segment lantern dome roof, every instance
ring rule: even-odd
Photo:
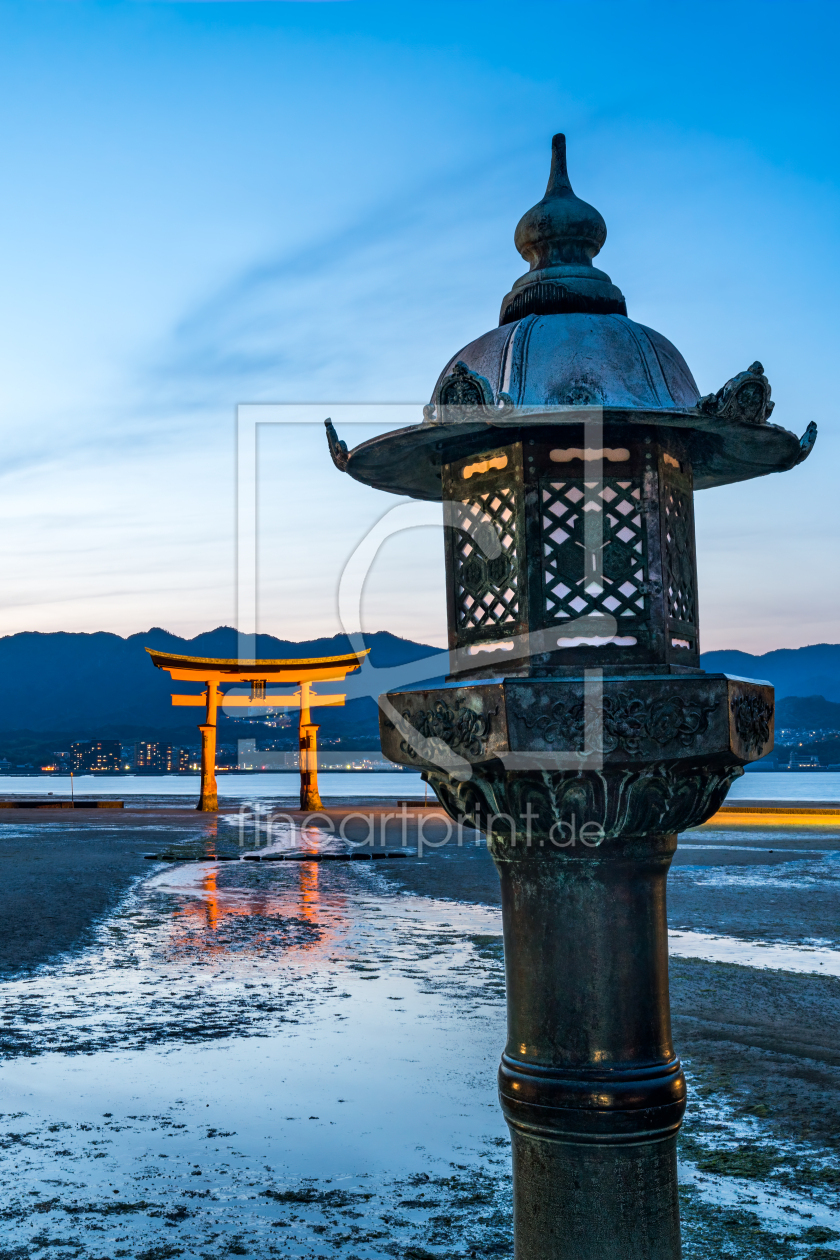
[[[461,451],[513,442],[536,426],[581,425],[592,419],[626,430],[680,430],[674,437],[691,465],[696,489],[718,486],[790,469],[807,457],[817,437],[813,420],[801,437],[768,421],[774,405],[764,368],[758,361],[733,377],[716,393],[702,397],[687,364],[677,348],[661,334],[628,318],[623,293],[592,262],[606,240],[606,226],[600,213],[573,193],[567,172],[565,136],[553,137],[551,171],[545,196],[520,219],[514,241],[530,267],[503,299],[499,326],[472,341],[451,358],[438,379],[422,423],[376,437],[349,451],[327,420],[327,433],[334,464],[361,482],[390,492],[428,500],[441,499],[441,468]]]
[[[530,314],[513,323],[505,324],[476,339],[453,356],[440,375],[432,398],[437,403],[455,364],[460,363],[489,382],[496,397],[505,394],[516,407],[595,407],[654,410],[690,409],[696,406],[701,395],[688,366],[677,348],[661,334],[620,314],[599,315],[579,312],[561,314]]]
[[[531,269],[517,280],[502,302],[500,326],[470,343],[450,360],[439,378],[432,400],[439,403],[441,390],[455,363],[462,363],[490,383],[496,397],[503,394],[516,406],[590,406],[655,409],[694,408],[701,394],[685,361],[674,345],[658,333],[627,318],[625,298],[605,273],[593,267],[592,260],[606,241],[607,227],[600,213],[573,193],[567,170],[565,134],[553,136],[551,168],[545,196],[521,218],[515,232],[515,245]]]

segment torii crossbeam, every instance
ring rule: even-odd
[[[368,651],[330,657],[293,660],[248,660],[187,657],[146,648],[155,666],[169,673],[173,680],[201,683],[206,687],[203,693],[190,695],[172,694],[172,704],[180,706],[205,706],[205,722],[199,725],[202,736],[201,789],[197,810],[208,812],[217,811],[216,754],[217,713],[219,704],[253,709],[296,708],[300,710],[300,808],[309,811],[322,809],[317,780],[317,725],[312,723],[310,709],[317,706],[342,706],[347,698],[342,694],[317,695],[311,691],[312,683],[341,680],[360,666]],[[225,683],[250,683],[250,695],[222,693],[219,687]],[[300,689],[293,693],[267,692],[267,683],[294,685]]]

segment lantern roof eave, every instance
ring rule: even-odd
[[[693,467],[695,489],[713,488],[792,469],[806,458],[815,442],[816,428],[812,421],[802,438],[780,426],[767,422],[757,423],[709,414],[697,408],[661,410],[635,408],[535,406],[510,410],[507,415],[477,420],[465,418],[434,423],[426,421],[371,438],[346,453],[336,465],[358,481],[377,489],[428,501],[441,501],[441,466],[459,455],[511,444],[526,434],[539,436],[539,429],[583,425],[597,421],[615,434],[615,428],[628,427],[628,439],[638,427],[677,430]]]

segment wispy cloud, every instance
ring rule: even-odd
[[[310,399],[328,397],[418,397],[429,393],[431,364],[441,367],[463,327],[481,328],[495,317],[500,294],[512,278],[501,263],[511,232],[509,207],[510,163],[521,165],[521,155],[510,154],[506,163],[486,156],[427,176],[421,183],[380,201],[324,238],[294,241],[273,255],[253,262],[181,317],[146,367],[144,384],[156,408],[205,406],[210,400]]]

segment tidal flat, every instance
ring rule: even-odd
[[[410,834],[404,859],[392,862],[255,862],[238,860],[258,836],[232,817],[210,820],[152,803],[114,819],[9,820],[0,829],[3,910],[0,1157],[5,1189],[0,1216],[0,1260],[30,1257],[157,1260],[271,1255],[349,1260],[512,1256],[509,1144],[496,1099],[495,1075],[504,1038],[504,972],[496,873],[475,833],[418,857]],[[685,1258],[840,1257],[840,978],[818,969],[837,952],[840,831],[701,829],[685,836],[668,887],[673,951],[686,939],[708,941],[704,957],[671,957],[674,1036],[689,1076],[690,1100],[680,1146]],[[814,953],[814,972],[738,963],[739,949],[784,959],[783,948]]]

